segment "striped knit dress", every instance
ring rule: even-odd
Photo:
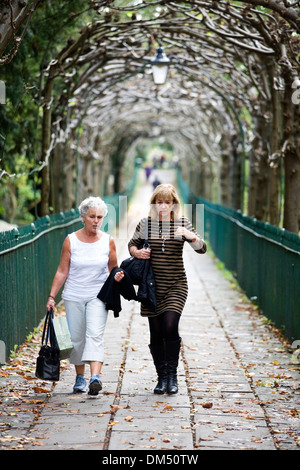
[[[183,237],[177,238],[174,235],[178,227],[183,227],[199,236],[193,227],[189,219],[185,217],[181,217],[174,221],[160,221],[149,218],[145,218],[140,221],[136,227],[134,235],[128,244],[128,248],[135,246],[140,249],[148,235],[148,239],[151,250],[151,262],[156,284],[156,291],[157,307],[155,312],[151,312],[141,305],[141,315],[147,317],[152,316],[156,316],[168,310],[176,311],[179,314],[181,314],[185,304],[188,292],[188,287],[186,274],[183,261],[183,247],[186,240]],[[198,253],[206,253],[206,245],[204,241],[201,250],[194,250]]]

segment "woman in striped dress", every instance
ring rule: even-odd
[[[178,332],[179,322],[186,300],[188,292],[188,285],[183,260],[183,248],[185,241],[189,242],[197,253],[206,253],[206,244],[198,235],[189,219],[179,214],[180,210],[179,198],[174,187],[169,184],[160,184],[153,193],[150,202],[150,208],[149,217],[141,220],[136,227],[135,232],[128,245],[131,256],[143,259],[150,259],[155,279],[157,305],[154,313],[141,305],[141,315],[148,317],[150,332],[150,349],[158,376],[158,382],[153,393],[166,393],[173,394],[178,392],[177,375],[177,370],[181,339]],[[142,247],[146,238],[149,242],[150,248]]]

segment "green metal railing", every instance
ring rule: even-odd
[[[30,225],[25,226],[6,232],[0,233],[0,273],[1,278],[0,287],[0,363],[4,363],[13,349],[24,342],[28,334],[34,330],[45,316],[45,306],[53,278],[59,263],[62,245],[65,238],[68,234],[82,227],[82,223],[78,210],[72,210],[68,212],[51,215],[40,218]],[[132,196],[137,179],[137,168],[129,187],[124,194],[116,194],[112,196],[103,198],[108,206],[108,214],[103,223],[102,229],[113,235],[122,215],[122,200],[125,204]],[[5,359],[3,359],[3,344],[5,349]],[[56,299],[59,300],[61,291]]]
[[[240,212],[223,206],[211,203],[192,194],[186,182],[178,175],[177,183],[185,203],[204,205],[204,220],[205,234],[216,256],[224,263],[225,267],[234,273],[239,284],[249,298],[255,301],[264,315],[291,341],[300,339],[300,239],[298,235],[256,220],[244,215]]]
[[[71,231],[78,229],[82,225],[78,212],[74,211],[44,217],[37,220],[30,225],[21,227],[8,232],[0,233],[0,270],[1,274],[0,295],[0,339],[5,344],[6,358],[16,345],[20,345],[26,337],[39,323],[45,314],[45,304],[54,275],[59,263],[60,256],[63,240]]]

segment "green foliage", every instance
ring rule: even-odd
[[[7,220],[27,223],[32,217],[29,212],[38,201],[39,192],[35,185],[40,181],[35,175],[30,173],[39,166],[41,150],[41,119],[42,115],[41,98],[41,92],[44,81],[44,70],[47,65],[65,45],[69,37],[74,37],[79,33],[80,29],[90,18],[91,12],[85,0],[76,0],[71,2],[63,0],[59,2],[51,1],[43,2],[34,13],[24,39],[21,44],[18,52],[11,63],[0,68],[0,79],[6,83],[6,104],[0,106],[0,169],[13,176],[6,175],[0,179],[0,213]],[[12,210],[12,199],[11,194],[13,186],[15,187],[15,196],[17,200],[17,211]],[[11,220],[12,213],[15,220]],[[59,87],[64,86],[60,82]]]

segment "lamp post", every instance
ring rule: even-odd
[[[160,85],[165,83],[167,77],[170,60],[168,59],[163,50],[163,47],[159,46],[157,49],[155,57],[151,59],[153,78],[155,84]]]

